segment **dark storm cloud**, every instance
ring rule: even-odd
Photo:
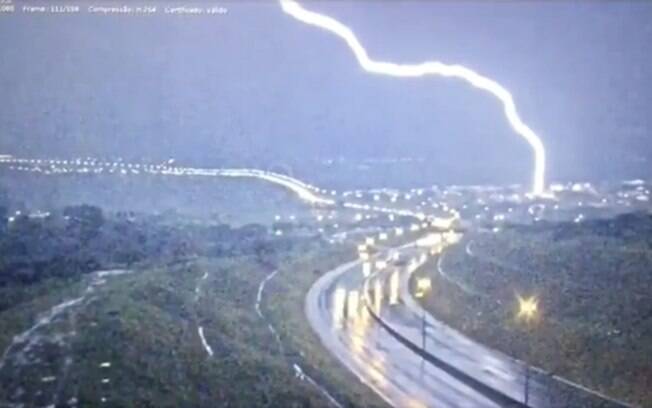
[[[528,146],[509,128],[497,100],[460,82],[438,78],[398,79],[365,74],[341,40],[321,30],[303,25],[283,14],[275,3],[228,3],[229,14],[218,17],[1,16],[0,35],[6,41],[0,52],[0,82],[2,106],[0,113],[1,152],[38,156],[71,156],[80,154],[160,159],[172,156],[203,164],[266,164],[340,156],[349,158],[417,156],[427,158],[433,181],[446,181],[447,174],[470,181],[528,181],[532,158]],[[493,4],[426,2],[372,3],[310,3],[310,7],[331,14],[352,27],[374,58],[411,63],[431,59],[464,64],[500,82],[512,91],[522,117],[547,143],[551,178],[622,176],[637,174],[649,168],[651,115],[652,64],[647,51],[652,35],[652,5],[643,2],[625,3],[502,2]]]

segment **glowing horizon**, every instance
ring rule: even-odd
[[[430,61],[418,64],[400,64],[389,62],[372,60],[351,29],[332,17],[304,9],[301,5],[294,0],[279,0],[282,10],[287,14],[304,23],[322,28],[333,33],[345,41],[353,53],[361,67],[367,72],[397,77],[421,77],[429,74],[462,79],[477,88],[489,92],[502,102],[506,118],[515,132],[525,139],[532,149],[534,154],[534,167],[532,185],[532,195],[543,195],[545,188],[545,149],[541,140],[521,119],[518,113],[511,93],[496,81],[483,76],[468,68],[460,65],[450,65],[437,61]]]

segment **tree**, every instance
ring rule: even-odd
[[[68,225],[72,233],[78,233],[82,241],[87,241],[97,236],[104,223],[104,216],[101,208],[83,204],[85,205],[73,206],[69,206],[64,209],[64,216],[68,218]]]

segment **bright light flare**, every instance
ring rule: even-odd
[[[448,218],[432,217],[430,220],[430,224],[434,227],[436,228],[447,229],[451,228],[455,222],[460,217],[456,216],[452,216],[454,217]]]
[[[445,242],[448,244],[454,244],[458,242],[461,239],[462,235],[452,230],[443,233],[443,237]]]
[[[538,310],[538,299],[532,296],[533,297],[524,298],[520,296],[517,296],[519,304],[519,308],[518,315],[519,318],[523,318],[528,321],[535,317]]]
[[[426,294],[431,288],[431,282],[430,278],[426,277],[422,278],[419,278],[416,283],[416,288],[415,297],[419,298],[423,298]]]
[[[442,239],[441,235],[437,233],[432,233],[422,238],[421,238],[416,241],[416,245],[420,247],[431,247],[437,245],[441,243]]]
[[[436,61],[430,61],[418,64],[397,64],[397,63],[372,60],[352,30],[335,19],[328,16],[304,9],[300,4],[293,0],[280,0],[280,4],[283,11],[301,22],[327,30],[344,40],[352,51],[360,66],[368,72],[396,77],[420,77],[428,75],[437,75],[445,77],[462,79],[474,87],[489,92],[502,103],[505,115],[509,123],[516,133],[526,140],[534,152],[534,171],[532,185],[532,193],[536,195],[543,194],[545,187],[545,149],[541,140],[521,119],[518,113],[511,93],[496,81],[481,75],[466,67],[455,64],[451,65]]]

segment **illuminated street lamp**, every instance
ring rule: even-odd
[[[536,318],[538,311],[538,299],[533,296],[524,298],[517,295],[519,306],[517,318],[521,320],[525,320],[528,331],[530,333],[530,322]],[[524,403],[528,405],[529,395],[530,359],[531,348],[530,337],[532,336],[528,336],[527,351],[525,373],[524,396]]]
[[[534,318],[538,310],[538,300],[534,297],[524,298],[518,295],[519,309],[517,317],[523,319],[525,319],[527,323]]]
[[[415,297],[420,298],[422,298],[427,294],[425,293],[431,289],[431,282],[430,278],[425,277],[423,278],[419,278],[416,283],[416,288]]]

